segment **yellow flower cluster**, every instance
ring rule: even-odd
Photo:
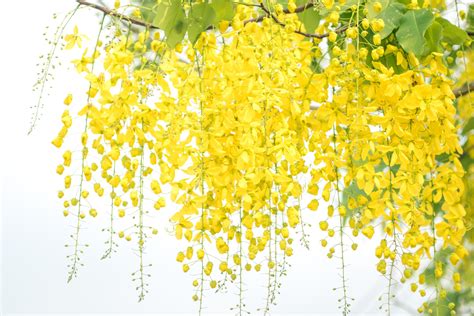
[[[172,202],[170,217],[176,238],[187,242],[176,258],[185,273],[194,269],[198,276],[193,282],[201,309],[204,289],[223,287],[227,281],[236,283],[242,297],[244,272],[254,270],[269,273],[268,300],[272,301],[287,257],[292,256],[295,235],[304,229],[303,212],[315,211],[320,230],[328,236],[320,242],[324,248],[332,238],[338,238],[328,252],[330,259],[340,247],[344,269],[344,242],[349,242],[348,229],[354,239],[361,233],[368,238],[382,235],[374,254],[379,258],[377,270],[393,279],[396,263],[402,266],[401,282],[411,279],[425,258],[430,258],[442,248],[452,249],[450,260],[453,265],[468,254],[462,245],[466,214],[462,204],[464,172],[459,160],[462,150],[458,139],[451,86],[442,58],[436,52],[421,62],[394,46],[382,48],[379,34],[373,36],[374,50],[358,48],[358,28],[348,28],[347,39],[341,41],[335,32],[328,33],[329,41],[309,40],[293,31],[299,26],[296,15],[279,14],[279,19],[287,25],[283,28],[271,18],[264,18],[261,24],[241,22],[251,17],[252,8],[239,5],[232,31],[203,33],[195,45],[184,43],[169,51],[158,33],[142,32],[137,37],[120,35],[105,46],[99,39],[91,56],[87,51],[74,64],[90,85],[87,93],[88,101],[77,111],[65,110],[61,118],[63,126],[53,144],[60,148],[76,113],[82,126],[79,175],[73,175],[71,164],[77,153],[66,150],[56,172],[65,176],[64,185],[71,194],[58,193],[64,201],[64,215],[77,215],[70,278],[77,272],[80,248],[79,229],[86,217],[85,206],[91,218],[101,215],[103,208],[88,206],[92,190],[110,205],[109,248],[106,257],[113,252],[115,236],[137,243],[140,266],[135,276],[142,300],[146,292],[144,253],[147,239],[159,231],[147,222],[149,213],[164,209],[167,202]],[[376,60],[390,54],[405,71],[398,73]],[[325,45],[330,45],[331,49],[323,69],[315,70],[314,60],[320,58]],[[372,28],[376,32],[384,28],[383,21],[362,21],[362,29]],[[81,43],[76,29],[68,41],[68,48]],[[424,297],[421,278],[410,287]],[[443,277],[443,265],[436,264],[436,278]],[[116,232],[114,221],[121,221],[125,229]],[[68,106],[74,102],[69,94],[64,103]],[[317,32],[329,30],[329,24],[324,24]],[[345,198],[348,188],[356,192]],[[356,250],[359,244],[352,242],[351,249]],[[332,2],[326,0],[325,7],[332,7]],[[331,15],[335,24],[339,17]],[[309,195],[309,203],[301,203]]]

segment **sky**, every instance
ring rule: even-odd
[[[56,12],[60,17],[76,6],[72,0],[52,0],[44,1],[25,0],[3,2],[0,22],[2,33],[0,86],[1,96],[1,184],[1,276],[0,311],[5,315],[19,313],[32,314],[85,314],[90,315],[111,313],[134,314],[195,314],[198,306],[190,299],[194,293],[191,284],[194,276],[182,273],[180,265],[175,261],[176,249],[183,246],[167,233],[168,221],[165,216],[156,218],[160,233],[148,246],[147,258],[152,264],[149,292],[144,302],[137,303],[137,295],[130,275],[137,267],[137,258],[129,245],[120,242],[120,250],[112,260],[100,260],[106,236],[99,228],[107,224],[104,218],[98,218],[98,223],[85,227],[84,238],[91,246],[83,255],[85,266],[79,270],[79,276],[70,283],[66,283],[68,249],[64,247],[72,231],[71,222],[62,217],[62,209],[56,194],[62,183],[62,178],[55,173],[56,166],[61,160],[61,152],[50,144],[61,126],[60,118],[63,108],[62,101],[68,93],[84,91],[85,83],[69,64],[69,59],[77,57],[79,52],[61,53],[59,58],[63,63],[55,72],[50,95],[46,97],[41,120],[32,135],[27,135],[31,113],[30,107],[37,102],[38,95],[30,89],[37,79],[39,56],[48,52],[50,47],[43,35],[47,26],[54,27],[59,21],[52,18]],[[311,239],[311,251],[296,246],[287,276],[283,280],[278,303],[272,310],[272,315],[290,315],[295,313],[317,315],[339,314],[337,300],[341,293],[331,289],[340,285],[338,262],[328,259],[319,244],[320,237],[314,228]],[[378,297],[386,292],[387,280],[376,272],[374,255],[375,243],[366,241],[360,243],[358,252],[348,252],[347,269],[350,296],[354,298],[352,313],[361,315],[380,314]],[[250,274],[245,278],[245,298],[251,312],[264,305],[265,283],[262,275]],[[205,313],[234,314],[228,309],[237,303],[236,290],[231,288],[227,294],[206,293],[204,302]],[[419,299],[396,287],[394,314],[408,315],[413,313],[413,306],[417,306]],[[99,19],[92,11],[83,10],[72,20],[70,27],[78,25],[83,33],[95,34]]]

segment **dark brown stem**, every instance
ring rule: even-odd
[[[261,3],[260,7],[266,14],[265,16],[261,16],[254,19],[248,20],[243,23],[245,24],[251,22],[258,22],[262,21],[264,17],[270,17],[278,24],[283,27],[286,25],[278,19],[275,15],[271,13],[269,9],[265,7],[263,3]],[[294,32],[301,35],[305,36],[305,37],[322,39],[329,36],[329,33],[315,34],[303,32],[299,30],[295,30]],[[296,8],[294,12],[295,13],[301,12],[313,6],[313,4],[309,3],[307,4]],[[338,34],[344,32],[350,26],[346,25],[347,26],[342,26],[333,31]],[[286,14],[291,13],[286,9],[282,11]]]
[[[474,92],[474,81],[470,82],[466,82],[465,84],[458,88],[453,90],[453,92],[456,98],[458,98],[468,94],[472,92]]]
[[[86,1],[82,0],[76,0],[77,3],[84,6],[87,6],[100,11],[107,15],[113,16],[126,21],[132,24],[133,24],[146,27],[152,29],[159,29],[159,28],[141,20],[135,19],[123,14],[119,13],[104,6]]]
[[[289,9],[285,9],[284,8],[283,13],[287,14],[292,13],[299,13],[304,11],[308,9],[313,7],[315,5],[311,2],[309,2],[305,4],[298,7],[293,11],[295,12],[290,12]],[[244,24],[252,22],[261,22],[264,18],[268,16],[269,14],[268,10],[265,9],[267,8],[264,8],[263,4],[262,4],[257,7],[261,7],[267,14],[259,16],[255,18],[251,19],[245,21]]]

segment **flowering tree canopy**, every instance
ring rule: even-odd
[[[402,283],[426,301],[417,307],[420,313],[449,314],[472,311],[472,248],[474,129],[474,53],[471,48],[474,29],[474,8],[443,0],[284,0],[246,1],[216,0],[185,1],[173,0],[116,1],[112,6],[99,2],[76,0],[77,7],[66,15],[58,30],[37,87],[42,93],[56,49],[82,50],[71,62],[87,84],[85,103],[70,94],[64,99],[63,126],[52,143],[62,150],[62,160],[55,171],[64,177],[64,190],[59,191],[64,216],[74,224],[69,250],[69,282],[77,275],[82,263],[80,255],[84,250],[81,227],[100,216],[109,218],[104,258],[111,258],[122,240],[135,244],[138,256],[138,268],[134,275],[140,301],[145,298],[151,262],[145,254],[148,240],[159,233],[152,218],[157,211],[166,213],[174,236],[182,242],[176,257],[184,272],[194,272],[195,301],[201,314],[206,290],[225,291],[227,283],[237,285],[239,295],[235,311],[247,313],[243,288],[244,275],[252,270],[268,275],[264,313],[268,313],[277,296],[279,287],[297,243],[307,246],[307,236],[315,231],[322,235],[321,246],[327,249],[327,257],[341,268],[340,292],[339,308],[343,316],[351,312],[351,296],[347,278],[347,251],[356,251],[363,239],[376,239],[377,272],[386,276],[387,293],[383,293],[383,311],[390,314],[394,283]],[[99,16],[97,34],[82,34],[77,26],[67,35],[64,31],[78,10],[84,9]],[[32,129],[39,119],[42,97],[34,111]],[[461,274],[467,285],[463,289]]]

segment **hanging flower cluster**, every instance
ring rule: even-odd
[[[310,221],[322,232],[321,246],[328,249],[327,256],[339,261],[342,271],[342,312],[347,315],[350,309],[344,254],[347,249],[358,250],[357,238],[378,238],[376,269],[388,278],[386,302],[390,309],[393,283],[409,283],[411,290],[424,297],[429,290],[424,284],[427,277],[436,279],[436,298],[447,296],[442,281],[448,268],[445,263],[436,260],[438,251],[449,251],[449,268],[455,267],[468,253],[462,244],[466,229],[466,212],[463,205],[464,171],[459,158],[463,151],[459,139],[450,70],[442,53],[430,52],[422,58],[408,49],[378,14],[390,6],[379,2],[338,4],[328,0],[314,6],[326,12],[324,23],[313,25],[301,22],[300,7],[290,0],[285,10],[281,5],[237,5],[231,22],[221,21],[217,31],[202,33],[194,43],[185,40],[169,50],[169,35],[149,28],[136,33],[105,24],[105,13],[93,51],[85,49],[81,57],[72,63],[88,83],[87,102],[81,105],[69,94],[65,100],[66,109],[61,118],[63,126],[53,143],[58,149],[69,136],[81,143],[81,150],[66,149],[56,172],[64,176],[64,190],[57,195],[64,203],[64,216],[72,217],[76,226],[72,236],[69,281],[77,274],[82,250],[81,226],[97,216],[109,217],[107,249],[103,257],[111,257],[120,239],[135,243],[139,258],[139,268],[134,274],[140,300],[145,297],[149,266],[144,255],[148,239],[159,232],[150,219],[154,212],[167,212],[176,238],[184,242],[176,257],[184,272],[193,271],[198,277],[192,281],[201,312],[205,289],[223,289],[229,281],[239,288],[238,310],[245,310],[243,281],[250,270],[268,274],[266,312],[275,300],[281,276],[286,273],[287,258],[293,256],[293,243],[298,235],[304,244]],[[73,34],[65,36],[67,50],[81,45],[83,38],[76,27]],[[432,260],[435,266],[432,277],[423,272],[423,263]],[[453,273],[451,285],[458,291],[462,289],[458,274]],[[82,130],[79,137],[67,133],[73,124]],[[104,44],[104,28],[113,36]],[[255,6],[267,13],[260,19]],[[96,206],[96,195],[105,203]],[[418,311],[422,312],[429,307],[425,303]],[[412,12],[430,12],[427,8]]]

